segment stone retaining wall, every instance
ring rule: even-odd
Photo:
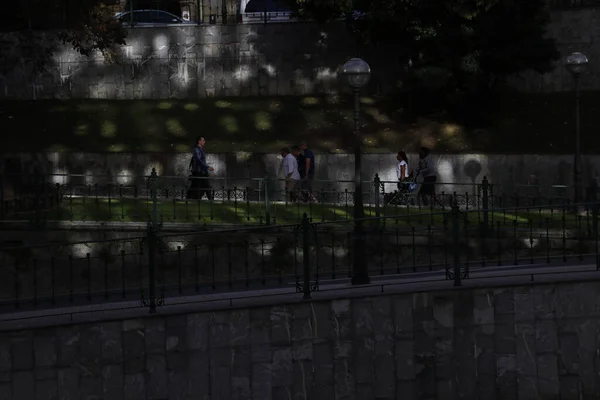
[[[0,61],[0,98],[32,99],[53,98],[95,98],[118,99],[167,98],[189,98],[221,96],[276,95],[330,93],[338,91],[337,70],[350,57],[358,54],[368,60],[373,70],[372,92],[385,93],[393,89],[396,84],[398,66],[391,62],[385,49],[371,52],[359,51],[343,23],[318,24],[300,23],[210,25],[179,27],[130,29],[128,35],[127,44],[120,49],[120,64],[107,65],[99,53],[84,58],[65,45],[57,44],[51,64],[44,74],[35,74],[20,52],[21,46],[17,38],[11,33],[0,36],[3,49]],[[573,81],[562,65],[564,58],[573,51],[584,51],[590,59],[590,73],[583,76],[582,85],[584,89],[598,90],[600,65],[597,61],[600,50],[597,44],[599,32],[594,27],[599,10],[587,8],[576,10],[553,11],[547,34],[557,39],[561,59],[551,73],[542,75],[534,72],[525,72],[513,78],[511,83],[520,89],[533,92],[559,92],[573,89]],[[40,41],[47,40],[48,35],[40,35]]]
[[[305,399],[475,399],[565,399],[598,398],[600,394],[597,332],[600,324],[596,301],[599,283],[589,282],[497,289],[486,289],[394,295],[192,314],[98,323],[2,333],[0,337],[0,398],[7,400],[64,398],[79,399],[103,398],[120,399]]]

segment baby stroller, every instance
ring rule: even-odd
[[[387,194],[385,201],[386,205],[405,205],[416,204],[416,199],[418,195],[421,184],[417,183],[418,174],[411,174],[404,181],[398,183],[398,188],[395,192]]]

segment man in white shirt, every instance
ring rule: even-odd
[[[300,180],[300,173],[299,175],[297,156],[299,153],[299,148],[296,154],[290,153],[289,148],[281,148],[281,156],[283,157],[282,166],[286,183],[285,188],[290,197],[290,201],[294,202],[297,200],[297,196],[296,189],[297,185]]]

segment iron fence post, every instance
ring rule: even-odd
[[[153,168],[150,177],[150,185],[152,204],[152,223],[155,227],[158,222],[157,199],[158,183],[158,179],[157,174],[155,168]]]
[[[459,237],[460,233],[459,218],[459,209],[456,197],[454,195],[452,202],[451,214],[452,236],[452,243],[453,265],[453,272],[454,286],[462,286],[461,278],[460,255],[460,248],[459,250],[460,242]]]
[[[304,213],[302,219],[303,248],[303,264],[304,268],[303,275],[304,282],[303,287],[303,299],[311,299],[310,269],[310,242],[309,244],[310,236],[309,237],[310,224],[309,219],[307,213]]]
[[[156,297],[156,265],[155,252],[158,241],[156,235],[160,227],[158,220],[157,200],[158,182],[158,177],[155,168],[153,168],[150,176],[148,182],[151,193],[152,205],[152,210],[147,227],[148,263],[148,300],[146,301],[142,300],[142,305],[149,307],[149,312],[152,314],[157,312],[156,308],[158,305],[162,305],[164,300]]]
[[[263,182],[264,191],[265,203],[265,215],[266,225],[270,225],[271,221],[270,210],[269,187],[269,176],[265,175]]]
[[[379,176],[376,172],[374,179],[373,186],[375,198],[375,205],[376,217],[380,218],[380,195],[381,181]]]
[[[155,265],[155,236],[154,227],[151,221],[148,224],[148,233],[147,237],[148,249],[148,277],[149,281],[148,286],[148,303],[149,311],[152,315],[157,312],[156,308],[157,304],[156,297],[156,288]]]
[[[595,252],[596,266],[597,270],[600,270],[600,257],[598,224],[599,212],[600,207],[598,203],[598,185],[596,179],[594,179],[591,186],[589,190],[589,200],[592,204],[592,230],[594,239],[595,247]]]
[[[5,173],[4,169],[0,175],[0,219],[4,220],[5,216],[5,187],[5,183],[6,181],[4,177],[4,171]]]
[[[484,232],[486,231],[489,225],[489,181],[485,175],[482,181],[482,204],[483,220]]]
[[[42,181],[41,172],[37,166],[34,169],[34,182],[33,180],[34,198],[33,205],[35,209],[34,212],[35,217],[34,218],[34,226],[37,227],[41,226],[41,210],[42,202],[41,204],[42,190]]]

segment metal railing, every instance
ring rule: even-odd
[[[285,180],[268,178],[237,178],[225,177],[193,178],[182,176],[158,176],[154,171],[152,176],[112,175],[43,174],[36,172],[30,175],[15,175],[5,174],[0,177],[0,221],[30,221],[36,224],[52,221],[87,222],[146,222],[151,209],[156,205],[159,221],[168,222],[207,224],[258,224],[265,225],[298,222],[306,212],[311,222],[327,222],[352,218],[354,214],[354,181],[347,180],[329,181],[312,181],[309,188],[302,180],[293,191],[286,190]],[[412,220],[427,224],[426,214],[447,210],[453,201],[467,211],[473,209],[535,207],[542,205],[547,209],[554,209],[559,212],[570,204],[570,189],[566,187],[555,196],[526,195],[521,193],[540,193],[539,187],[526,186],[509,191],[484,179],[478,183],[437,183],[434,196],[421,196],[419,190],[409,192],[397,191],[398,182],[382,181],[376,174],[373,180],[363,182],[363,201],[367,215],[380,217],[404,215]],[[190,192],[192,180],[203,183],[200,192]],[[189,194],[203,195],[199,200]]]
[[[35,246],[0,247],[0,307],[4,312],[62,306],[136,300],[153,312],[170,298],[183,296],[233,292],[269,288],[293,288],[305,298],[324,285],[349,283],[349,279],[357,270],[354,260],[355,250],[360,247],[366,252],[366,269],[371,277],[382,280],[395,279],[409,273],[433,273],[459,287],[474,269],[509,265],[598,263],[598,201],[577,204],[578,212],[565,205],[558,213],[554,206],[495,208],[468,210],[460,208],[454,199],[450,208],[424,215],[425,225],[416,223],[407,215],[370,217],[363,220],[364,229],[360,235],[354,233],[355,220],[348,219],[331,222],[312,222],[306,213],[299,223],[209,231],[163,233],[155,211],[144,235],[128,238]]]

